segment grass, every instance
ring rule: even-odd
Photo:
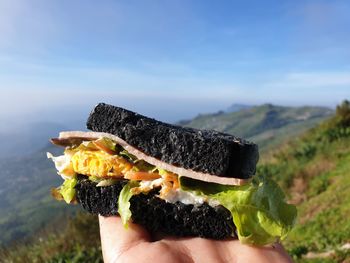
[[[297,262],[350,262],[350,251],[340,250],[341,246],[350,242],[350,165],[350,129],[341,125],[338,116],[330,120],[309,131],[301,137],[290,142],[280,151],[275,153],[263,164],[258,167],[258,172],[267,174],[277,180],[287,193],[291,201],[297,204],[299,220],[296,226],[284,243],[289,252]],[[321,258],[304,258],[309,252],[319,254]],[[321,253],[335,251],[324,259]]]
[[[324,182],[310,184],[309,191],[313,192],[308,201],[303,203],[299,207],[299,222],[300,222],[289,237],[288,246],[303,245],[314,251],[323,251],[329,249],[333,249],[342,244],[350,241],[350,221],[347,219],[350,214],[350,154],[340,162],[334,171],[326,173],[322,176],[313,180],[313,182],[326,181]],[[315,184],[317,187],[317,192],[314,188]]]
[[[97,217],[84,213],[79,213],[74,217],[61,217],[50,225],[50,226],[33,235],[31,239],[24,240],[18,243],[14,243],[9,247],[0,249],[0,254],[1,262],[17,263],[24,262],[31,262],[35,263],[48,262],[52,263],[65,262],[73,262],[77,263],[84,262],[102,262],[102,255],[99,237]]]

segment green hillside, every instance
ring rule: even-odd
[[[14,240],[21,239],[31,234],[44,226],[53,219],[73,212],[74,208],[66,206],[62,203],[54,201],[50,194],[50,188],[60,185],[62,181],[60,177],[56,175],[56,171],[51,162],[46,157],[46,151],[58,152],[57,147],[50,146],[45,149],[25,157],[4,159],[0,161],[0,179],[1,183],[0,198],[0,245],[5,244]]]
[[[268,162],[259,166],[258,172],[269,175],[279,182],[289,195],[291,201],[298,205],[299,217],[297,225],[284,244],[295,258],[302,262],[342,262],[346,259],[350,261],[350,250],[341,249],[343,246],[350,243],[350,164],[350,105],[347,101],[337,108],[337,115],[333,118],[310,130],[301,137],[291,142],[279,152]]]
[[[265,151],[277,145],[287,139],[293,137],[314,126],[331,115],[334,112],[328,108],[320,107],[285,107],[268,104],[252,107],[239,111],[226,113],[220,112],[213,114],[200,115],[191,120],[178,122],[184,126],[202,129],[212,129],[236,135],[258,143],[260,151]]]

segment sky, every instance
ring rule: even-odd
[[[143,1],[125,0],[121,1],[15,0],[0,0],[0,117],[17,121],[37,119],[75,120],[87,115],[93,105],[101,101],[125,107],[162,120],[173,121],[190,117],[200,113],[224,109],[235,103],[251,104],[272,103],[282,105],[320,105],[332,107],[350,96],[350,1],[295,0],[277,1],[253,1],[165,0]]]

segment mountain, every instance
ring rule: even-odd
[[[58,123],[50,122],[38,122],[34,123],[19,125],[16,127],[9,127],[3,126],[0,130],[0,145],[2,146],[2,150],[0,153],[0,158],[12,156],[25,156],[29,154],[33,153],[43,148],[47,144],[48,138],[51,138],[57,136],[58,132],[64,130],[68,130],[67,127]]]
[[[179,124],[188,127],[203,129],[211,129],[236,135],[247,139],[257,143],[261,151],[267,150],[267,149],[277,145],[286,139],[291,138],[314,126],[321,121],[329,117],[333,114],[333,110],[323,107],[312,107],[308,106],[302,107],[290,107],[278,106],[270,104],[264,104],[264,105],[245,108],[239,111],[231,112],[224,112],[222,111],[212,114],[199,115],[193,119],[179,122]]]
[[[239,111],[253,107],[252,105],[242,104],[234,103],[236,104],[233,104],[224,111],[227,113],[235,112]]]
[[[60,150],[58,147],[48,146],[43,149],[27,156],[19,157],[9,157],[0,160],[0,233],[1,231],[0,245],[14,240],[23,238],[33,233],[56,217],[71,213],[74,209],[54,200],[50,195],[50,188],[58,186],[62,183],[62,179],[56,174],[56,171],[51,161],[46,158],[46,150],[56,155]]]
[[[55,202],[50,195],[50,187],[59,186],[62,182],[61,178],[57,176],[51,161],[46,158],[46,151],[58,154],[60,149],[49,144],[48,139],[57,136],[60,131],[70,129],[65,126],[52,122],[37,122],[24,125],[19,125],[15,128],[2,127],[0,134],[0,143],[2,147],[0,154],[0,232],[2,233],[0,239],[0,245],[19,239],[22,239],[34,233],[52,220],[74,212],[74,208],[66,206],[62,203]]]

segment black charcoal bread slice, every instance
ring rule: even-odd
[[[87,122],[87,128],[96,132],[105,132],[113,134],[124,140],[129,144],[145,153],[166,163],[192,170],[224,177],[244,178],[250,178],[255,172],[259,155],[257,145],[231,135],[211,130],[200,130],[173,125],[161,122],[122,108],[102,103],[100,103],[91,112]]]
[[[205,203],[201,205],[186,205],[179,202],[174,203],[169,203],[157,197],[156,196],[156,191],[146,194],[142,194],[132,197],[130,201],[130,209],[132,213],[132,221],[143,226],[152,233],[161,233],[171,236],[195,236],[216,239],[224,239],[234,236],[234,225],[230,212],[222,206],[218,206],[214,208]],[[117,215],[118,207],[118,197],[122,188],[126,183],[125,179],[114,185],[103,187],[96,187],[96,183],[80,177],[76,186],[77,194],[77,199],[84,209],[93,214],[99,214],[105,216]]]

